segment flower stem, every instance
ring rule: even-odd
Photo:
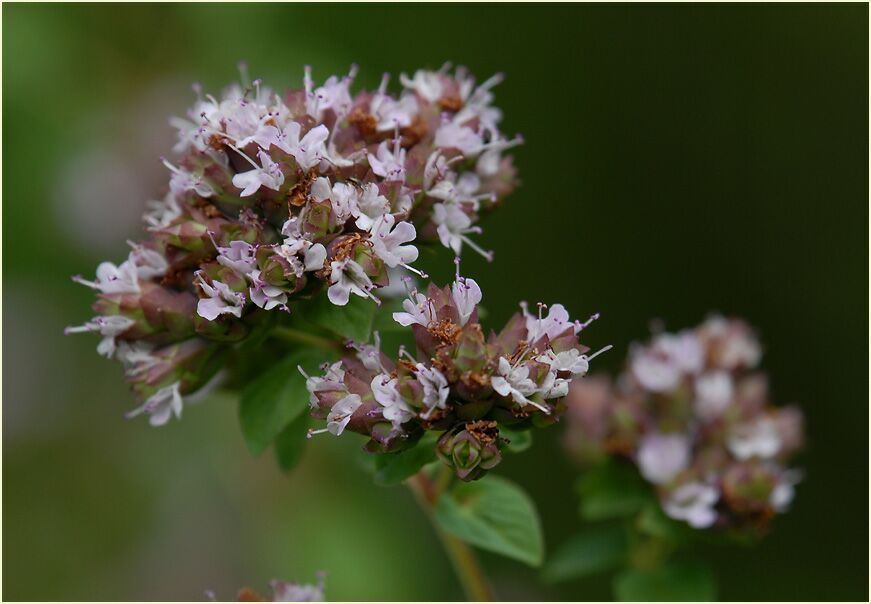
[[[288,327],[282,326],[275,326],[269,334],[283,340],[312,346],[326,351],[333,352],[344,353],[344,348],[340,342],[302,331]]]
[[[468,544],[456,537],[447,533],[440,528],[433,518],[434,510],[441,492],[426,473],[422,470],[405,482],[412,491],[418,502],[430,518],[434,528],[441,541],[459,579],[468,600],[472,601],[487,602],[496,600],[473,549]]]

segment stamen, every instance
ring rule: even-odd
[[[98,289],[98,285],[94,281],[90,281],[85,279],[80,275],[76,275],[72,277],[72,281],[76,283],[84,285],[93,289]]]
[[[409,265],[404,263],[400,263],[400,266],[418,275],[424,279],[428,278],[428,274],[424,273],[424,272]]]
[[[385,72],[382,77],[382,79],[378,89],[378,93],[383,96],[386,96],[386,92],[389,80],[390,80],[390,74]]]
[[[240,61],[237,66],[240,73],[240,80],[242,84],[243,88],[249,88],[251,84],[248,71],[248,64],[244,61]]]
[[[461,233],[460,239],[468,245],[472,249],[476,252],[483,256],[488,262],[492,262],[494,257],[494,252],[485,250],[476,244],[469,238]]]
[[[399,154],[401,149],[401,139],[399,126],[397,123],[395,127],[394,149],[393,151],[394,159],[398,159]]]
[[[306,438],[310,439],[315,435],[325,433],[330,431],[326,428],[315,430],[311,428],[310,427],[307,431]]]
[[[600,318],[600,313],[594,313],[586,322],[582,323],[579,324],[579,331],[584,329],[586,328],[592,323]]]
[[[412,362],[417,364],[417,360],[408,352],[404,345],[400,345],[398,353],[399,357],[404,357],[403,356]]]
[[[546,414],[550,414],[551,413],[550,409],[536,402],[529,399],[526,399],[530,401],[528,402]]]
[[[613,348],[613,345],[607,345],[593,354],[587,357],[587,361],[589,361],[593,359],[603,353],[608,351]]]

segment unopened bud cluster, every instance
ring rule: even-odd
[[[801,473],[787,467],[788,460],[802,445],[802,416],[796,408],[770,406],[765,375],[756,371],[762,352],[756,336],[744,322],[713,316],[695,329],[655,335],[649,343],[632,347],[625,371],[614,384],[598,375],[573,385],[568,398],[569,428],[566,435],[566,445],[582,463],[613,454],[634,461],[643,477],[657,488],[664,513],[694,527],[764,527],[773,515],[788,509]]]
[[[327,368],[323,376],[307,377],[313,416],[327,420],[327,427],[317,431],[341,435],[346,429],[370,437],[365,448],[374,453],[399,451],[415,444],[426,430],[443,432],[437,444],[437,454],[462,480],[475,480],[498,464],[507,439],[500,436],[500,425],[520,430],[556,421],[572,380],[586,374],[591,357],[578,339],[579,332],[590,323],[573,322],[562,305],[540,306],[536,316],[524,309],[509,321],[501,332],[486,335],[478,319],[477,305],[483,297],[477,282],[457,275],[455,282],[441,289],[431,284],[426,295],[412,289],[403,304],[404,311],[392,314],[397,323],[412,328],[417,348],[417,357],[400,348],[399,359],[391,359],[381,351],[376,334],[375,346],[352,344],[353,353]]]
[[[156,426],[182,413],[182,396],[200,388],[220,367],[227,346],[245,339],[262,313],[288,311],[291,300],[319,295],[324,287],[332,304],[347,305],[350,294],[378,301],[371,291],[389,284],[388,270],[409,269],[419,254],[414,242],[438,241],[458,254],[465,245],[487,255],[468,236],[481,232],[476,221],[516,186],[511,158],[501,154],[521,141],[504,137],[497,128],[502,113],[492,105],[492,87],[502,79],[498,75],[479,85],[462,67],[451,74],[446,67],[437,72],[417,71],[413,77],[401,76],[402,91],[397,97],[388,93],[386,74],[377,90],[350,94],[356,68],[346,77],[331,77],[317,87],[306,68],[303,88],[278,96],[257,81],[228,89],[220,100],[209,95],[201,96],[186,118],[172,121],[178,130],[177,161],[163,160],[171,174],[166,198],[152,203],[144,218],[149,240],[134,244],[128,259],[119,265],[105,262],[98,266],[96,280],[75,279],[97,291],[96,318],[67,332],[98,332],[102,337],[99,354],[120,359],[143,405],[132,414],[148,413]]]

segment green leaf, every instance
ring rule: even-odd
[[[660,539],[678,544],[688,541],[697,536],[698,531],[692,528],[687,524],[668,517],[663,511],[658,501],[653,501],[645,505],[640,514],[637,521],[637,527],[640,532]]]
[[[659,568],[650,570],[626,570],[614,578],[614,589],[616,597],[619,601],[711,601],[716,599],[716,581],[710,569],[701,563],[689,561],[685,562],[671,562]]]
[[[555,582],[575,579],[615,568],[626,562],[628,551],[628,536],[625,528],[619,525],[593,527],[575,536],[561,546],[548,561],[542,576],[546,581]]]
[[[516,431],[501,426],[499,430],[501,436],[509,440],[510,441],[506,447],[509,452],[518,453],[525,451],[531,447],[533,442],[531,430]]]
[[[373,329],[382,333],[411,331],[408,328],[402,326],[393,319],[393,313],[403,311],[402,300],[396,299],[384,300],[374,315]]]
[[[376,458],[376,470],[374,476],[374,481],[381,486],[387,486],[397,484],[414,475],[424,466],[436,459],[435,446],[438,436],[435,432],[427,432],[417,444],[410,448],[396,453],[379,454]]]
[[[578,481],[577,487],[580,497],[580,515],[587,520],[598,520],[630,516],[640,511],[653,497],[652,489],[641,477],[636,468],[629,463],[621,460],[609,460],[585,472]]]
[[[283,471],[288,472],[296,466],[302,458],[308,440],[307,431],[310,425],[310,416],[306,413],[301,413],[282,430],[275,439],[275,453],[279,466]]]
[[[255,455],[260,455],[289,423],[308,410],[309,394],[305,387],[305,379],[298,371],[297,366],[301,364],[308,373],[319,373],[318,365],[326,360],[326,353],[318,349],[311,348],[300,350],[289,355],[274,365],[247,385],[242,391],[239,412],[242,431],[249,450]]]
[[[367,298],[352,296],[346,306],[337,306],[328,301],[327,296],[320,296],[309,303],[298,307],[301,312],[302,318],[345,338],[361,343],[367,343],[371,335],[374,318],[378,308],[375,302]]]
[[[475,482],[458,484],[450,491],[441,496],[437,504],[435,516],[438,525],[445,531],[473,545],[520,561],[533,566],[538,566],[542,563],[544,550],[543,537],[539,519],[533,502],[521,488],[507,480],[492,475]]]

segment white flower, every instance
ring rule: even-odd
[[[332,109],[340,120],[347,113],[351,105],[350,86],[357,72],[357,65],[352,65],[348,75],[340,79],[336,76],[330,76],[323,85],[313,90],[313,85],[310,66],[305,66],[304,84],[306,92],[306,112],[320,122],[325,111]]]
[[[362,193],[357,201],[357,213],[356,226],[360,229],[366,231],[371,230],[377,219],[388,213],[390,209],[389,202],[386,197],[380,194],[378,186],[373,183],[369,183],[363,189]]]
[[[754,368],[759,362],[762,355],[761,346],[753,333],[746,324],[741,321],[727,319],[721,316],[712,316],[705,321],[699,329],[702,338],[713,340],[717,349],[716,358],[719,365],[725,369],[732,370],[740,367],[747,368]]]
[[[132,249],[127,261],[135,266],[138,278],[143,280],[147,280],[164,275],[169,266],[165,257],[160,253],[156,251],[139,244],[128,242]]]
[[[687,374],[696,374],[701,371],[704,365],[704,350],[699,340],[694,333],[686,331],[679,334],[661,334],[656,336],[649,347],[637,347],[633,352],[630,364],[634,375],[645,389],[655,392],[665,392],[676,388],[680,383],[683,376]]]
[[[323,269],[327,254],[325,247],[319,243],[310,246],[305,252],[304,257],[304,268],[305,272],[316,271]]]
[[[476,211],[479,207],[481,199],[493,199],[493,194],[489,192],[478,195],[477,192],[481,186],[480,178],[472,172],[466,172],[459,176],[453,172],[449,171],[442,180],[438,181],[432,188],[427,190],[427,195],[446,202],[461,204],[465,203],[470,204]]]
[[[138,279],[139,273],[135,264],[129,259],[118,266],[110,262],[102,262],[97,268],[95,281],[88,281],[79,276],[72,277],[74,281],[106,294],[139,294],[140,290]]]
[[[538,391],[542,396],[546,400],[563,397],[567,395],[569,390],[569,380],[557,377],[556,371],[549,371],[546,375]]]
[[[378,148],[375,155],[369,153],[367,156],[372,172],[388,181],[394,181],[405,182],[405,170],[406,150],[401,148],[399,138],[396,138],[392,152],[388,146],[388,141],[382,141]]]
[[[215,320],[220,314],[230,314],[240,318],[245,302],[245,296],[232,290],[229,286],[219,281],[213,281],[211,286],[203,280],[202,275],[197,274],[198,282],[206,296],[198,301],[197,311],[198,315],[210,321]]]
[[[423,405],[427,410],[421,417],[428,420],[436,408],[442,409],[446,408],[446,403],[449,393],[449,389],[447,380],[443,374],[435,367],[430,368],[421,363],[416,363],[417,372],[416,376],[423,389]]]
[[[500,357],[498,364],[498,375],[491,377],[491,384],[494,390],[502,396],[509,397],[521,406],[532,405],[549,414],[547,408],[527,398],[538,391],[538,387],[533,380],[529,378],[529,368],[523,364],[513,368],[505,357]]]
[[[415,228],[411,223],[403,221],[395,225],[395,219],[392,214],[385,214],[373,223],[371,233],[371,240],[375,254],[389,267],[405,266],[414,261],[418,258],[418,249],[412,245],[402,245],[415,240],[416,236]]]
[[[502,152],[517,145],[522,144],[523,140],[520,136],[510,140],[502,139],[493,140],[487,144],[486,149],[480,154],[476,163],[476,171],[480,176],[488,177],[496,175],[499,171],[502,158]]]
[[[397,378],[392,378],[386,374],[379,374],[374,377],[370,384],[375,400],[383,407],[382,414],[384,418],[392,423],[394,428],[398,429],[401,425],[409,420],[415,415],[407,403],[396,389],[398,382]]]
[[[479,133],[466,126],[459,125],[456,120],[444,123],[437,129],[434,140],[434,145],[439,148],[446,149],[458,149],[465,157],[473,157],[479,153],[484,147],[483,140]]]
[[[568,312],[562,304],[554,304],[549,308],[547,316],[541,316],[541,310],[545,307],[540,304],[540,315],[537,317],[528,313],[525,306],[522,307],[526,318],[527,336],[528,342],[533,343],[546,336],[551,341],[565,334],[570,330],[574,333],[579,332],[579,324],[571,321]]]
[[[146,202],[146,210],[143,215],[143,219],[147,226],[153,229],[159,229],[168,226],[182,214],[182,210],[174,194],[170,192],[165,196],[163,200],[151,200]]]
[[[229,247],[222,247],[215,244],[218,254],[216,260],[222,265],[232,269],[241,275],[246,275],[255,269],[256,265],[255,257],[256,247],[244,241],[238,240],[230,242]]]
[[[333,223],[337,225],[343,225],[348,218],[359,213],[357,202],[359,195],[355,187],[349,184],[338,182],[332,185],[327,177],[318,177],[312,185],[311,190],[311,197],[318,202],[330,201],[331,205]]]
[[[765,459],[776,456],[780,451],[782,443],[777,424],[772,418],[764,417],[749,423],[738,424],[732,428],[727,440],[727,444],[730,451],[738,460],[745,460],[754,457]]]
[[[427,327],[436,321],[437,319],[432,301],[424,295],[416,291],[411,291],[407,300],[403,301],[402,305],[405,312],[394,312],[392,316],[394,320],[402,326],[407,327],[416,324]]]
[[[338,261],[332,261],[330,279],[331,285],[328,290],[328,298],[334,305],[343,306],[347,304],[351,293],[361,297],[374,298],[370,290],[374,287],[372,282],[359,263],[349,258]]]
[[[659,485],[668,483],[682,471],[687,468],[690,462],[690,444],[688,436],[681,433],[665,434],[651,433],[642,439],[637,455],[637,461],[641,474],[650,482]]]
[[[411,125],[414,117],[418,112],[418,104],[414,95],[404,94],[397,100],[379,91],[373,98],[370,104],[370,112],[377,120],[376,130],[382,132],[405,128]]]
[[[315,393],[322,391],[336,391],[344,388],[344,370],[341,360],[329,366],[324,376],[308,376],[300,365],[297,370],[306,378],[306,387],[310,394],[310,408],[315,409],[318,405],[318,399]]]
[[[680,369],[669,359],[651,353],[646,349],[638,353],[632,354],[630,364],[631,371],[642,387],[653,392],[664,392],[674,389],[679,383],[682,375]]]
[[[734,385],[731,375],[725,371],[712,371],[700,375],[695,381],[695,397],[694,408],[696,416],[705,421],[712,421],[721,416],[733,401],[734,393]]]
[[[663,504],[663,508],[666,514],[673,519],[685,521],[694,528],[706,528],[712,526],[718,517],[714,507],[719,497],[718,489],[699,482],[690,482],[676,489]]]
[[[482,299],[482,291],[476,282],[472,279],[462,277],[458,274],[451,288],[451,297],[453,302],[457,309],[459,316],[459,324],[462,326],[466,324]]]
[[[180,382],[176,382],[171,385],[161,388],[144,402],[141,406],[125,415],[128,418],[132,418],[146,412],[150,415],[149,422],[152,426],[160,426],[166,424],[173,415],[177,418],[181,417],[183,406],[183,400],[179,392]]]
[[[448,164],[446,160],[439,150],[435,150],[428,156],[424,169],[424,179],[423,183],[424,189],[427,193],[431,195],[432,190],[435,189],[434,184],[446,177],[448,170]]]
[[[794,470],[787,470],[781,474],[777,483],[771,493],[769,501],[774,510],[779,513],[786,512],[795,496],[795,486],[802,480],[802,475],[800,471]]]
[[[327,430],[336,436],[340,436],[350,421],[352,414],[362,405],[362,401],[359,395],[353,394],[348,394],[333,405],[327,417]]]
[[[569,349],[560,353],[556,353],[549,349],[542,355],[538,357],[538,360],[549,365],[552,371],[568,371],[575,375],[582,375],[586,374],[589,368],[589,362],[586,356],[581,354],[577,349]]]
[[[144,374],[157,365],[161,360],[152,354],[153,346],[142,341],[132,342],[122,341],[117,343],[117,347],[115,355],[124,367],[126,376],[135,378]]]
[[[437,226],[437,233],[442,244],[453,250],[456,254],[460,254],[464,242],[488,260],[492,260],[492,253],[482,249],[467,237],[468,234],[480,234],[481,228],[472,225],[471,219],[458,204],[450,203],[437,203],[433,205],[432,216],[433,221]]]
[[[67,334],[91,332],[99,332],[103,337],[97,348],[97,353],[110,359],[114,354],[116,347],[115,339],[124,332],[134,325],[135,321],[127,317],[116,315],[110,316],[98,316],[80,326],[72,326],[65,328],[64,333]]]
[[[257,270],[252,270],[248,276],[253,284],[249,289],[249,296],[252,302],[259,307],[268,310],[278,307],[286,309],[287,297],[286,292],[279,287],[268,284],[260,278],[261,271]]]
[[[301,125],[294,121],[288,121],[286,125],[281,129],[271,126],[266,129],[267,133],[264,138],[258,140],[258,144],[267,149],[272,144],[295,158],[300,167],[306,171],[318,164],[326,153],[325,144],[329,136],[329,130],[322,124],[311,129],[300,140]]]
[[[671,359],[682,372],[694,374],[702,370],[705,360],[705,352],[702,344],[695,333],[688,331],[684,331],[675,335],[669,334],[662,334],[654,338],[652,346],[654,350],[662,352]]]
[[[270,155],[262,150],[258,150],[258,155],[261,161],[261,167],[254,165],[254,169],[241,173],[235,175],[232,180],[233,185],[242,190],[239,197],[244,197],[249,196],[256,192],[261,186],[274,190],[279,190],[284,181],[284,175],[279,164],[273,161]]]
[[[170,181],[170,191],[172,196],[182,196],[188,191],[192,190],[202,197],[207,198],[214,194],[214,191],[209,183],[200,176],[195,175],[185,170],[178,168],[164,159],[163,163],[172,173]]]
[[[400,82],[406,88],[412,90],[430,103],[435,103],[440,99],[443,93],[443,86],[440,73],[423,70],[419,70],[414,73],[413,78],[409,78],[405,73],[400,73]]]
[[[316,585],[306,584],[301,584],[279,581],[272,581],[270,585],[273,592],[272,602],[321,602],[325,601],[324,586],[322,582]]]

